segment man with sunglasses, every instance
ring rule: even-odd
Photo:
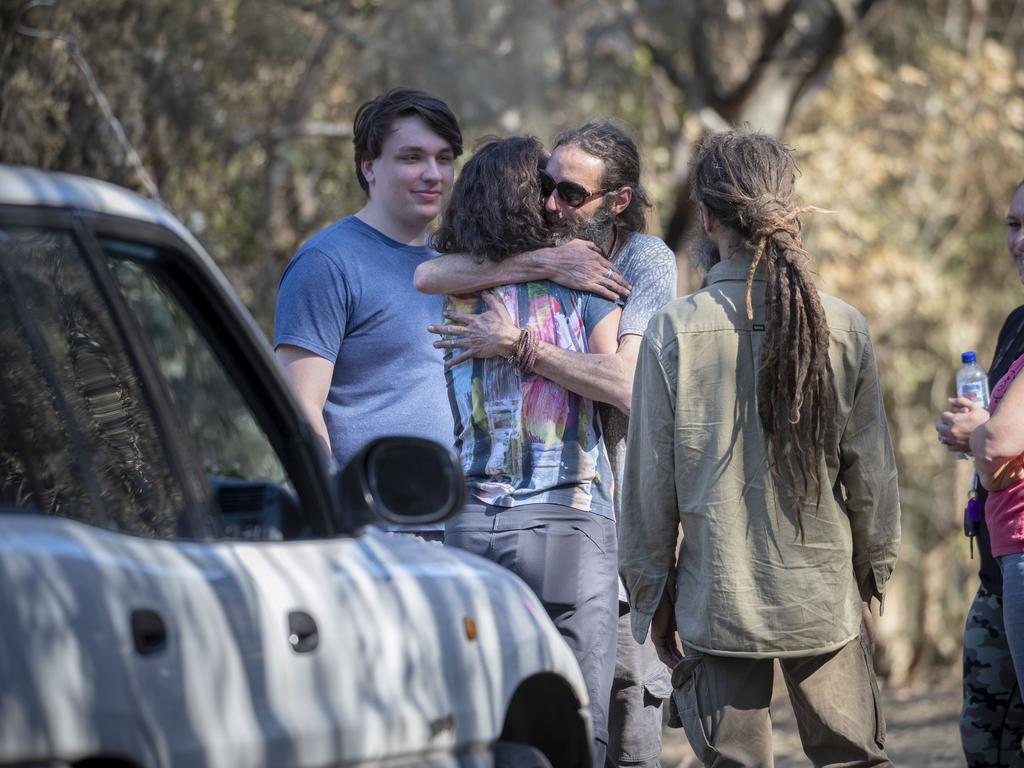
[[[614,505],[618,516],[632,383],[641,337],[654,313],[676,296],[676,266],[674,253],[658,238],[644,234],[649,201],[640,183],[640,158],[635,142],[616,124],[603,120],[561,133],[541,178],[544,212],[555,243],[588,242],[605,254],[608,264],[601,276],[601,296],[610,291],[626,295],[622,282],[630,284],[618,329],[618,347],[614,354],[580,353],[541,343],[533,368],[537,373],[588,399],[599,401],[605,443],[615,479]],[[620,614],[615,678],[610,703],[606,766],[659,766],[661,742],[661,702],[672,692],[667,673],[649,636],[644,646],[636,645],[630,630],[627,597],[620,583]],[[423,263],[417,270],[414,283],[423,292],[461,294],[512,284],[547,278],[571,288],[588,289],[571,283],[558,273],[559,250],[541,250],[495,262],[489,260],[479,263],[467,255],[448,255]],[[463,325],[428,325],[431,332],[449,334],[457,339],[434,344],[463,350],[457,358],[507,356],[520,334],[505,313],[493,310],[469,317]]]

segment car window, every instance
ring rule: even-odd
[[[266,540],[306,535],[308,531],[285,469],[263,429],[202,330],[183,305],[173,288],[180,288],[160,270],[161,256],[155,249],[133,243],[103,239],[109,267],[151,347],[185,431],[194,441],[215,501],[211,508],[210,527],[218,537]]]
[[[173,536],[184,524],[186,495],[171,460],[137,367],[115,324],[79,244],[69,233],[43,230],[0,230],[0,413],[0,501],[5,507],[67,517],[120,531],[158,537]]]

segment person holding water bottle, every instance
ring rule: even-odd
[[[982,487],[976,487],[965,511],[965,534],[977,539],[980,584],[965,623],[963,667],[963,703],[960,722],[961,741],[968,768],[1024,766],[1024,752],[1020,746],[1024,737],[1024,707],[1005,633],[1003,615],[1003,577],[990,545],[989,529],[986,524],[988,492]],[[936,424],[939,442],[956,454],[970,451],[968,441],[973,431],[988,420],[990,414],[981,404],[960,396],[958,392]],[[1024,304],[1009,314],[1000,332],[987,381],[992,388],[1007,371],[1014,360],[1024,353],[1024,308]],[[1024,183],[1023,179],[1017,186],[1006,218],[1008,250],[1024,283]]]
[[[986,371],[977,362],[976,353],[972,351],[967,351],[961,354],[961,367],[955,376],[957,397],[951,400],[951,405],[968,410],[979,408],[988,410],[990,396],[988,379]],[[957,459],[965,459],[969,456],[963,452],[956,452]],[[939,442],[944,442],[943,437],[940,433]]]
[[[989,419],[972,432],[970,445],[974,453],[976,470],[980,483],[989,493],[986,509],[986,519],[989,529],[992,554],[998,559],[1003,578],[1003,617],[1007,641],[1013,660],[1019,689],[1024,678],[1024,383],[1017,383],[1018,375],[1024,367],[1024,354],[1016,359],[994,388]]]

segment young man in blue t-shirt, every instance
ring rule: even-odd
[[[361,447],[376,437],[392,434],[415,435],[451,446],[454,430],[446,393],[442,360],[422,328],[440,316],[443,300],[416,292],[411,279],[417,266],[435,254],[425,245],[428,225],[441,211],[453,181],[456,157],[462,152],[462,136],[455,116],[444,102],[421,91],[398,88],[361,106],[353,123],[356,173],[368,199],[362,209],[322,230],[306,242],[288,265],[281,279],[275,318],[275,350],[304,411],[339,465],[343,467]]]

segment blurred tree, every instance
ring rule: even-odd
[[[143,184],[97,99],[102,90],[167,205],[200,236],[266,330],[270,328],[279,271],[303,238],[363,203],[352,169],[351,120],[358,103],[396,84],[419,86],[448,100],[462,120],[468,148],[484,133],[531,132],[543,137],[597,115],[617,116],[633,126],[645,156],[646,180],[656,202],[652,224],[681,255],[691,218],[688,169],[692,148],[704,131],[745,122],[784,137],[796,147],[804,174],[799,188],[804,200],[839,212],[805,222],[823,286],[864,310],[874,331],[900,463],[907,541],[886,616],[883,661],[897,678],[956,658],[968,579],[956,527],[968,470],[936,447],[931,426],[950,389],[957,352],[975,346],[988,359],[999,323],[1021,290],[1006,258],[999,222],[1012,184],[1024,173],[1024,0],[491,0],[485,3],[465,0],[163,0],[58,0],[53,7],[7,0],[0,4],[0,160],[83,173],[139,189]],[[19,35],[18,22],[64,35],[64,40]],[[93,88],[75,61],[73,37],[94,74]]]
[[[677,251],[692,222],[695,211],[690,200],[689,161],[695,139],[705,131],[743,124],[783,137],[796,114],[825,83],[829,71],[851,37],[863,31],[872,13],[884,5],[880,0],[780,0],[769,2],[693,0],[682,4],[659,0],[633,0],[613,4],[618,10],[609,19],[612,28],[624,30],[634,41],[645,58],[659,97],[669,103],[657,112],[664,118],[663,137],[665,145],[672,147],[671,199],[664,238]]]
[[[804,200],[836,210],[836,215],[808,220],[808,237],[818,261],[822,287],[850,301],[869,317],[879,358],[900,473],[904,518],[904,544],[882,628],[886,667],[897,679],[959,660],[962,620],[976,582],[960,524],[971,472],[970,462],[956,462],[936,441],[933,424],[954,389],[953,378],[961,350],[976,349],[986,366],[991,359],[997,331],[1009,310],[1024,301],[1024,290],[1006,250],[1004,215],[1015,184],[1024,176],[1024,24],[1020,24],[1024,3],[922,2],[892,6],[881,24],[837,65],[833,82],[794,125],[790,138],[797,148],[803,172],[800,189]]]

